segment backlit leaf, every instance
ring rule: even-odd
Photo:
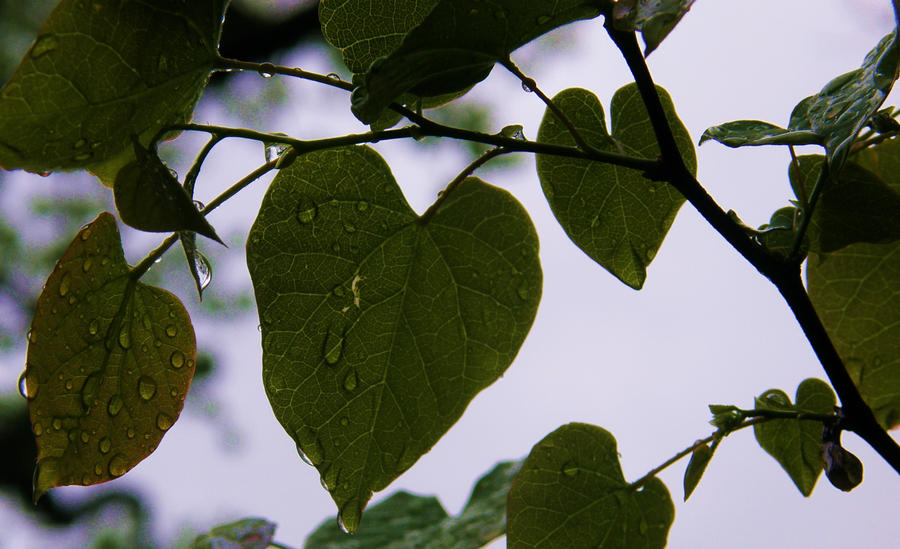
[[[263,342],[263,379],[273,411],[306,460],[316,466],[339,509],[346,530],[356,531],[364,507],[374,491],[383,489],[433,446],[457,420],[473,397],[503,374],[515,356],[533,320],[542,291],[537,236],[525,210],[507,193],[471,177],[450,194],[433,217],[419,218],[408,206],[385,162],[369,147],[351,147],[301,155],[290,167],[280,171],[268,191],[248,240],[247,257],[258,305]]]
[[[695,448],[692,453],[688,464],[686,468],[683,481],[684,501],[688,499],[699,483],[714,453],[714,448],[707,444],[703,444]]]
[[[137,159],[123,167],[115,177],[114,192],[116,206],[123,222],[142,231],[157,232],[189,231],[199,233],[220,243],[222,242],[213,228],[199,211],[189,195],[155,153],[142,148],[139,144],[135,144],[135,148]]]
[[[760,446],[775,459],[789,475],[803,495],[807,497],[811,494],[816,482],[824,467],[822,455],[822,436],[823,424],[819,421],[803,419],[775,419],[754,426],[754,433]],[[756,399],[756,409],[783,411],[796,411],[817,414],[833,414],[836,401],[833,391],[829,385],[823,381],[813,378],[805,379],[799,386],[796,395],[796,404],[792,404],[787,394],[780,390],[774,389],[767,391]]]
[[[898,49],[895,30],[884,37],[874,49],[869,52],[860,68],[837,77],[828,83],[818,94],[806,98],[795,107],[789,129],[794,130],[810,130],[820,136],[826,148],[828,158],[833,170],[837,171],[842,165],[856,136],[878,110],[889,93],[897,75],[898,61]]]
[[[822,139],[816,134],[808,130],[788,130],[767,122],[752,120],[739,120],[712,127],[705,130],[698,144],[702,145],[705,141],[714,140],[729,147],[772,145],[793,145],[822,144]]]
[[[509,549],[532,548],[552,548],[583,549],[601,547],[605,549],[665,548],[668,532],[674,518],[674,507],[665,485],[657,478],[653,478],[637,489],[625,481],[620,465],[615,438],[603,428],[586,424],[572,423],[561,427],[536,444],[526,459],[509,492],[507,541]]]
[[[226,0],[159,0],[152,2],[137,0],[110,0],[100,1],[62,0],[43,24],[37,38],[11,79],[0,91],[0,167],[41,172],[87,168],[101,175],[109,186],[118,168],[132,158],[131,136],[139,136],[145,145],[161,127],[188,120],[217,56],[217,46]]]
[[[31,421],[38,449],[35,479],[35,500],[52,487],[64,485],[92,485],[121,476],[150,454],[178,417],[193,376],[196,353],[195,335],[188,315],[178,298],[161,289],[144,285],[132,277],[124,256],[113,215],[104,213],[80,231],[54,268],[39,298],[29,337],[25,383]]]
[[[592,161],[537,155],[537,169],[544,193],[557,219],[573,242],[594,260],[632,288],[641,289],[646,277],[646,268],[655,256],[681,205],[685,199],[668,184],[647,179],[639,171]],[[612,137],[607,132],[603,109],[598,99],[590,91],[574,88],[562,91],[553,100],[572,122],[588,143],[599,150],[655,159],[659,153],[655,135],[636,85],[630,84],[618,90],[611,101]],[[696,160],[692,141],[686,129],[676,116],[669,94],[657,87],[686,166],[695,174]],[[574,141],[565,125],[548,109],[545,113],[538,135],[538,141],[573,146]]]
[[[645,56],[650,54],[665,38],[689,10],[695,0],[616,0],[612,8],[613,24],[616,29],[629,31],[640,30],[645,43]]]
[[[496,62],[505,59],[512,51],[547,32],[572,21],[596,17],[600,12],[596,3],[588,0],[561,0],[549,4],[542,0],[497,0],[487,3],[476,0],[441,0],[421,23],[407,34],[401,45],[388,56],[377,60],[369,67],[362,84],[353,93],[353,113],[363,122],[370,123],[378,119],[384,109],[405,91],[422,96],[432,96],[464,90],[486,78]]]
[[[405,492],[399,492],[369,509],[356,534],[348,537],[332,519],[321,524],[306,541],[305,549],[364,549],[368,548],[391,549],[464,549],[480,547],[505,533],[506,527],[506,501],[509,488],[522,462],[505,462],[498,465],[477,482],[468,502],[459,516],[450,517],[436,498],[419,496]]]
[[[231,523],[215,527],[208,533],[197,537],[187,549],[265,549],[269,547],[274,536],[276,525],[263,519],[253,518],[248,518]]]

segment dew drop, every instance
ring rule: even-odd
[[[126,460],[120,455],[117,454],[110,460],[108,468],[110,476],[117,477],[124,475],[127,470]]]
[[[129,325],[123,325],[121,329],[118,337],[118,341],[121,348],[126,350],[130,348],[131,342]]]
[[[54,430],[58,431],[61,430],[62,426],[62,420],[59,418],[54,418],[51,424]]]
[[[338,297],[343,297],[345,294],[345,290],[342,285],[338,285],[333,288],[333,294]]]
[[[135,432],[133,428],[128,428],[126,432],[126,434],[127,438],[132,439],[134,438],[135,434]]]
[[[331,466],[323,472],[320,478],[320,481],[322,485],[327,491],[331,491],[337,486],[339,478],[339,472],[337,466]]]
[[[181,351],[177,350],[173,351],[170,357],[170,363],[174,369],[178,369],[182,368],[185,362],[185,356]]]
[[[174,338],[177,334],[178,331],[176,326],[173,324],[171,324],[166,327],[165,331],[167,336],[172,337]]]
[[[324,358],[328,364],[333,365],[337,363],[340,359],[343,351],[344,341],[344,334],[329,329],[325,342],[324,349]]]
[[[86,146],[87,142],[85,139],[81,138],[82,139],[78,139],[73,145],[73,148],[78,149],[82,148]]]
[[[92,158],[93,154],[89,152],[85,152],[77,155],[73,158],[77,161],[81,162],[89,160]]]
[[[343,227],[346,233],[353,233],[357,230],[355,225],[349,222],[344,222]]]
[[[94,261],[90,258],[86,258],[82,264],[82,271],[86,273],[90,271],[92,267]]]
[[[43,432],[43,427],[41,423],[40,422],[36,422],[33,426],[33,431],[36,436],[41,436]]]
[[[98,334],[99,330],[99,324],[98,320],[95,319],[90,322],[88,327],[88,331],[91,336],[95,336]]]
[[[99,373],[95,373],[88,376],[81,389],[82,401],[86,408],[90,408],[94,401],[101,383],[101,376]]]
[[[85,431],[82,431],[81,434],[81,438],[82,442],[86,444],[87,443],[89,442],[90,438],[89,434]]]
[[[356,207],[357,211],[362,212],[363,212],[367,211],[369,207],[369,203],[365,201],[358,201],[356,205]]]
[[[315,466],[319,465],[324,460],[324,453],[322,445],[315,431],[308,427],[304,427],[297,431],[295,438],[297,442],[296,447],[299,455],[304,462],[310,465]]]
[[[68,273],[63,275],[63,276],[60,282],[58,291],[60,296],[62,297],[66,296],[69,291],[70,287],[70,281]]]
[[[312,200],[305,198],[301,198],[298,202],[296,216],[299,223],[304,224],[310,223],[316,218],[318,211],[318,207]]]
[[[158,428],[163,431],[167,431],[173,424],[173,419],[165,413],[160,413],[157,417],[156,423]]]
[[[358,379],[357,375],[355,371],[350,371],[346,376],[343,383],[344,388],[348,391],[352,391],[356,389],[358,385]]]
[[[103,454],[108,454],[111,449],[111,445],[112,445],[111,441],[109,437],[105,437],[99,441],[98,447],[99,451]]]
[[[212,270],[211,265],[207,258],[198,250],[193,250],[193,261],[194,267],[197,277],[198,288],[202,291],[208,287],[212,279]]]
[[[341,425],[345,427],[349,425],[349,419],[345,416],[339,420]]]
[[[156,383],[149,376],[141,376],[138,383],[138,393],[143,400],[150,400],[155,396],[157,389]]]
[[[31,400],[37,396],[39,388],[39,384],[35,374],[31,372],[27,372],[27,368],[20,376],[18,385],[20,394],[26,399]]]
[[[258,71],[260,75],[264,78],[271,78],[275,72],[275,68],[273,64],[269,63],[262,63],[259,67]]]
[[[28,343],[35,344],[37,341],[37,337],[33,330],[29,330],[27,334],[26,335],[26,339],[30,342]]]
[[[563,465],[562,470],[563,474],[569,477],[573,477],[577,475],[579,471],[579,469],[576,463],[572,461],[568,461]]]
[[[516,291],[521,300],[527,300],[529,296],[528,286],[526,282],[523,282]]]
[[[102,476],[103,469],[101,464],[96,464],[94,470],[95,475],[98,476]]]
[[[113,395],[110,399],[107,406],[107,411],[110,416],[116,416],[123,409],[124,403],[121,397],[117,395]]]
[[[534,90],[535,85],[536,85],[533,79],[526,79],[522,81],[522,89],[527,93],[532,93]]]
[[[349,500],[340,510],[338,514],[338,526],[346,533],[351,534],[357,531],[361,517],[361,508],[356,500]]]
[[[72,380],[67,380],[64,385],[66,390],[69,391],[71,391],[72,390],[74,385],[73,384]]]
[[[59,45],[58,40],[55,35],[51,34],[41,36],[37,39],[31,50],[31,57],[36,59],[56,49]]]

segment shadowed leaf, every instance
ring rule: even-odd
[[[145,145],[163,126],[188,120],[213,66],[226,0],[161,0],[150,2],[135,0],[110,0],[103,2],[63,0],[44,22],[35,41],[10,81],[0,90],[0,167],[38,172],[87,168],[96,173],[110,186],[118,168],[132,159],[131,136],[139,136]]]
[[[745,146],[822,144],[822,139],[815,133],[808,130],[788,130],[767,122],[751,120],[739,120],[711,127],[704,131],[699,142],[700,145],[709,140],[714,140],[729,147],[735,148]]]
[[[645,56],[649,55],[666,37],[690,9],[695,0],[616,0],[612,9],[613,24],[616,29],[627,31],[637,30],[641,32],[645,43]]]
[[[537,155],[537,169],[542,187],[555,216],[573,242],[589,256],[630,287],[640,290],[646,278],[646,268],[654,258],[680,207],[685,199],[668,184],[647,179],[639,171],[592,161]],[[656,138],[635,84],[629,84],[616,92],[612,100],[612,136],[608,135],[602,106],[596,96],[587,90],[572,88],[559,93],[552,101],[564,112],[588,143],[599,150],[655,159],[659,153]],[[658,86],[659,93],[686,165],[692,173],[696,173],[696,159],[691,138],[676,114],[669,95]],[[544,114],[537,141],[574,146],[574,141],[565,125],[548,109]]]
[[[113,215],[104,213],[79,232],[48,279],[38,301],[30,332],[25,377],[30,416],[38,450],[34,491],[35,500],[52,487],[71,484],[92,485],[121,476],[150,454],[178,417],[193,376],[196,351],[194,332],[188,315],[178,298],[167,292],[133,280],[124,257]]]
[[[276,525],[263,519],[253,518],[249,518],[212,528],[209,533],[197,537],[187,549],[265,549],[269,547],[274,536]]]
[[[420,218],[409,208],[385,162],[369,147],[351,147],[306,154],[278,173],[266,196],[248,240],[247,259],[259,310],[263,344],[263,380],[273,411],[306,460],[315,465],[338,507],[346,530],[355,531],[371,492],[383,489],[433,446],[457,420],[473,397],[498,378],[509,367],[534,319],[542,288],[537,236],[525,210],[507,193],[471,177],[450,194],[432,218]]]
[[[653,549],[665,547],[668,533],[674,518],[674,507],[665,485],[657,478],[650,479],[639,489],[626,482],[621,470],[614,437],[604,429],[592,425],[571,423],[561,427],[546,437],[535,446],[525,461],[509,492],[507,541],[509,549],[532,548],[550,548],[585,549],[599,547],[607,549],[629,549],[635,547]]]
[[[794,419],[775,419],[754,426],[754,433],[760,446],[775,459],[789,475],[803,495],[807,497],[811,494],[816,482],[824,467],[821,451],[823,426],[822,421]],[[756,398],[756,409],[783,411],[795,411],[816,414],[833,414],[836,400],[831,387],[823,381],[813,378],[805,379],[799,386],[796,395],[796,404],[792,404],[787,394],[780,390],[774,389],[767,391]]]
[[[498,465],[477,482],[468,502],[459,516],[450,517],[436,498],[419,496],[405,492],[399,492],[367,510],[366,515],[357,533],[351,537],[343,532],[334,521],[329,520],[321,524],[306,541],[304,549],[405,549],[414,547],[418,549],[463,549],[479,547],[505,534],[506,500],[510,485],[522,462],[505,462]]]
[[[714,453],[715,445],[711,448],[709,444],[704,444],[695,448],[691,455],[689,462],[686,468],[683,481],[684,501],[688,499],[699,483]]]

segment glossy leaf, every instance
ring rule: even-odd
[[[211,529],[209,533],[197,537],[187,549],[265,549],[269,547],[274,536],[276,525],[263,519],[255,518],[248,518],[231,523],[218,526]]]
[[[833,486],[845,492],[849,492],[861,483],[863,478],[863,466],[861,461],[853,454],[845,449],[838,443],[829,441],[825,443],[823,451],[823,456],[825,463],[825,469],[826,475]]]
[[[820,135],[826,148],[829,161],[834,171],[838,171],[842,165],[856,136],[878,110],[889,93],[896,78],[898,66],[898,49],[895,30],[884,37],[874,49],[868,53],[860,68],[837,77],[831,81],[816,95],[808,97],[799,103],[792,114],[789,129],[794,130],[808,130]]]
[[[362,84],[354,91],[352,109],[357,118],[366,123],[375,122],[388,105],[406,91],[421,96],[434,96],[464,90],[486,78],[496,62],[505,59],[512,51],[547,32],[575,20],[596,17],[600,12],[596,3],[588,0],[563,0],[549,4],[542,0],[498,0],[488,3],[477,0],[441,0],[421,23],[407,34],[401,45],[388,56],[379,59],[368,68]]]
[[[788,474],[802,494],[807,497],[811,494],[816,482],[824,467],[821,451],[823,423],[819,421],[803,419],[775,419],[754,426],[754,433],[760,446],[776,460]],[[767,391],[756,399],[756,408],[764,410],[793,411],[815,414],[833,414],[836,399],[830,386],[823,381],[813,378],[805,379],[799,386],[796,395],[796,404],[792,404],[789,396],[780,390],[774,389]]]
[[[877,243],[888,243],[900,239],[900,186],[893,188],[885,183],[879,176],[855,163],[850,159],[836,177],[826,182],[821,193],[808,229],[811,250],[815,252],[831,252],[858,242]],[[810,195],[826,157],[819,155],[798,157],[798,168],[790,170],[792,185],[796,187],[803,186]]]
[[[104,213],[80,231],[54,268],[39,298],[29,337],[25,380],[30,416],[38,450],[35,478],[35,500],[52,487],[71,484],[92,485],[121,476],[154,451],[167,430],[177,421],[193,375],[196,356],[195,338],[189,316],[178,299],[166,291],[140,283],[131,276],[112,214]]]
[[[614,27],[619,30],[631,31],[636,30],[641,31],[645,44],[645,56],[649,55],[668,35],[692,6],[695,0],[618,0],[613,3],[612,14]]]
[[[247,256],[261,320],[264,383],[273,411],[306,459],[316,466],[337,505],[346,529],[355,531],[371,492],[383,489],[433,446],[457,420],[473,397],[503,374],[515,356],[533,320],[542,291],[537,236],[525,210],[509,194],[472,177],[445,199],[435,215],[420,218],[409,208],[385,162],[369,147],[351,147],[302,155],[290,167],[279,172],[266,195],[249,238]]]
[[[686,468],[683,481],[684,501],[686,501],[696,488],[706,469],[714,453],[715,445],[712,447],[706,443],[695,448],[692,453],[688,464]]]
[[[710,139],[732,148],[747,146],[776,145],[795,145],[822,144],[822,139],[815,133],[808,130],[788,130],[767,122],[752,120],[739,120],[712,127],[704,131],[699,142],[701,145]]]
[[[459,516],[450,517],[436,498],[419,496],[401,491],[372,507],[368,510],[359,530],[354,536],[347,536],[334,521],[329,520],[321,524],[306,541],[304,549],[362,549],[369,548],[390,549],[463,549],[480,547],[504,534],[506,529],[506,498],[511,484],[522,462],[505,462],[498,465],[477,482],[468,502]]]
[[[620,465],[615,438],[601,427],[578,423],[571,423],[558,428],[533,447],[509,492],[507,541],[509,549],[562,547],[573,549],[602,547],[606,549],[625,549],[636,547],[651,549],[664,547],[674,516],[674,507],[665,485],[657,478],[650,479],[640,488],[633,487],[625,481]]]
[[[654,257],[685,198],[666,183],[646,179],[641,172],[598,162],[538,155],[537,169],[543,190],[557,219],[573,242],[594,260],[632,288],[641,289],[646,277],[646,268]],[[634,83],[617,90],[612,100],[612,137],[607,132],[603,109],[598,99],[589,91],[575,88],[564,90],[552,100],[564,112],[588,143],[599,150],[624,153],[654,160],[660,153],[649,118]],[[657,87],[685,163],[692,173],[696,171],[696,159],[692,141],[686,129],[677,117],[669,95]],[[565,126],[547,109],[538,134],[538,141],[573,146],[574,140]]]
[[[192,231],[222,243],[214,229],[199,211],[189,195],[155,153],[142,148],[139,144],[135,144],[136,160],[121,168],[115,179],[114,194],[117,209],[123,222],[139,230],[155,232]]]
[[[109,0],[101,3],[76,0],[62,0],[43,24],[36,39],[10,81],[0,91],[0,167],[41,172],[87,168],[99,174],[109,186],[118,168],[132,159],[131,138],[138,135],[145,145],[163,126],[188,120],[213,66],[226,0],[162,0],[151,2],[136,0]]]

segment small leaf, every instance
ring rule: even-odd
[[[666,37],[690,9],[695,0],[618,0],[613,3],[613,25],[618,30],[630,31],[637,30],[641,31],[645,44],[645,56],[649,55]]]
[[[525,461],[509,492],[507,541],[510,549],[545,547],[625,549],[636,547],[651,549],[664,547],[674,516],[674,507],[665,485],[657,478],[650,479],[638,489],[625,482],[620,466],[614,436],[600,427],[577,423],[570,423],[561,427],[546,437],[535,446]]]
[[[64,485],[93,485],[121,476],[154,451],[167,430],[177,421],[193,375],[197,349],[190,318],[178,298],[161,289],[144,285],[132,277],[124,256],[113,215],[104,213],[80,231],[53,270],[39,299],[30,331],[25,378],[31,420],[38,450],[35,478],[35,500],[52,487]]]
[[[155,153],[143,149],[139,143],[135,143],[136,161],[130,163],[121,169],[115,179],[114,194],[117,209],[123,222],[139,230],[154,232],[192,231],[222,243],[214,229],[199,211],[189,195]]]
[[[822,144],[822,139],[816,134],[807,130],[788,130],[767,122],[752,120],[739,120],[708,128],[703,134],[699,142],[700,145],[709,140],[713,140],[732,148],[747,146],[776,145],[795,145]]]
[[[354,532],[373,491],[381,490],[427,452],[459,418],[473,397],[503,374],[516,355],[534,319],[542,288],[537,236],[526,212],[512,196],[473,177],[465,181],[444,201],[433,217],[420,218],[411,210],[385,162],[369,147],[349,147],[301,155],[289,168],[280,171],[267,192],[248,241],[247,260],[256,295],[263,341],[263,381],[274,412],[307,461],[315,465],[338,507],[346,529]]]
[[[406,91],[421,96],[434,96],[464,90],[486,78],[496,62],[505,59],[512,51],[551,30],[576,20],[596,17],[600,12],[595,2],[587,0],[560,0],[549,4],[542,0],[496,0],[488,4],[475,0],[441,0],[420,24],[408,33],[399,47],[387,56],[378,59],[369,66],[362,84],[353,92],[353,112],[364,124],[376,121],[387,106]]]
[[[213,67],[226,0],[160,1],[122,0],[99,2],[62,0],[43,24],[37,38],[14,75],[0,91],[0,165],[6,169],[23,169],[38,172],[87,168],[105,177],[107,185],[131,156],[131,136],[139,136],[144,145],[163,127],[188,120]]]
[[[703,475],[714,452],[714,446],[712,449],[707,443],[696,447],[693,451],[689,462],[686,468],[683,482],[684,496],[684,502],[688,499],[695,489]]]
[[[848,492],[852,490],[862,482],[863,474],[863,466],[860,460],[853,454],[845,449],[838,443],[829,441],[825,443],[823,451],[826,475],[832,485],[843,491]]]
[[[805,497],[809,497],[824,466],[821,454],[823,425],[821,421],[793,419],[774,419],[754,426],[754,433],[760,446],[776,460],[788,474]],[[782,390],[772,389],[756,398],[756,407],[763,410],[794,411],[815,414],[833,414],[836,400],[831,387],[823,381],[809,377],[798,386],[796,397],[796,405],[792,404],[789,397]]]
[[[498,465],[477,482],[468,503],[458,517],[450,517],[436,498],[419,496],[401,491],[391,496],[368,510],[360,528],[354,536],[348,536],[331,520],[322,523],[310,536],[304,545],[304,549],[356,549],[373,548],[386,549],[472,547],[480,547],[505,533],[506,501],[509,488],[522,462],[505,462]]]
[[[797,207],[782,207],[775,211],[770,218],[769,223],[761,225],[758,230],[757,236],[758,240],[770,250],[779,253],[785,257],[791,253],[795,236],[796,218],[798,214]],[[804,251],[808,250],[809,233],[804,238]]]
[[[571,240],[593,259],[630,287],[640,290],[646,278],[646,268],[654,258],[684,200],[683,196],[666,183],[645,179],[640,171],[592,161],[537,155],[537,169],[542,187],[555,216]],[[591,92],[581,89],[567,89],[552,100],[566,115],[589,144],[602,151],[617,152],[654,160],[659,154],[656,138],[636,85],[630,84],[618,90],[611,101],[613,136],[607,133],[603,109],[598,99]],[[692,173],[696,172],[696,159],[692,141],[686,129],[677,117],[669,95],[661,88],[657,87],[685,163]],[[563,145],[574,145],[574,141],[565,125],[547,108],[539,130],[538,141]]]
[[[834,172],[839,172],[857,134],[869,121],[871,116],[877,112],[888,95],[897,76],[898,60],[898,49],[895,30],[884,37],[874,49],[869,52],[860,68],[837,77],[830,82],[816,95],[805,98],[794,109],[789,126],[790,130],[810,130],[820,136],[826,148],[829,162]]]
[[[248,518],[231,523],[215,527],[208,533],[197,537],[187,549],[266,549],[272,542],[276,528],[275,524],[259,518]]]

